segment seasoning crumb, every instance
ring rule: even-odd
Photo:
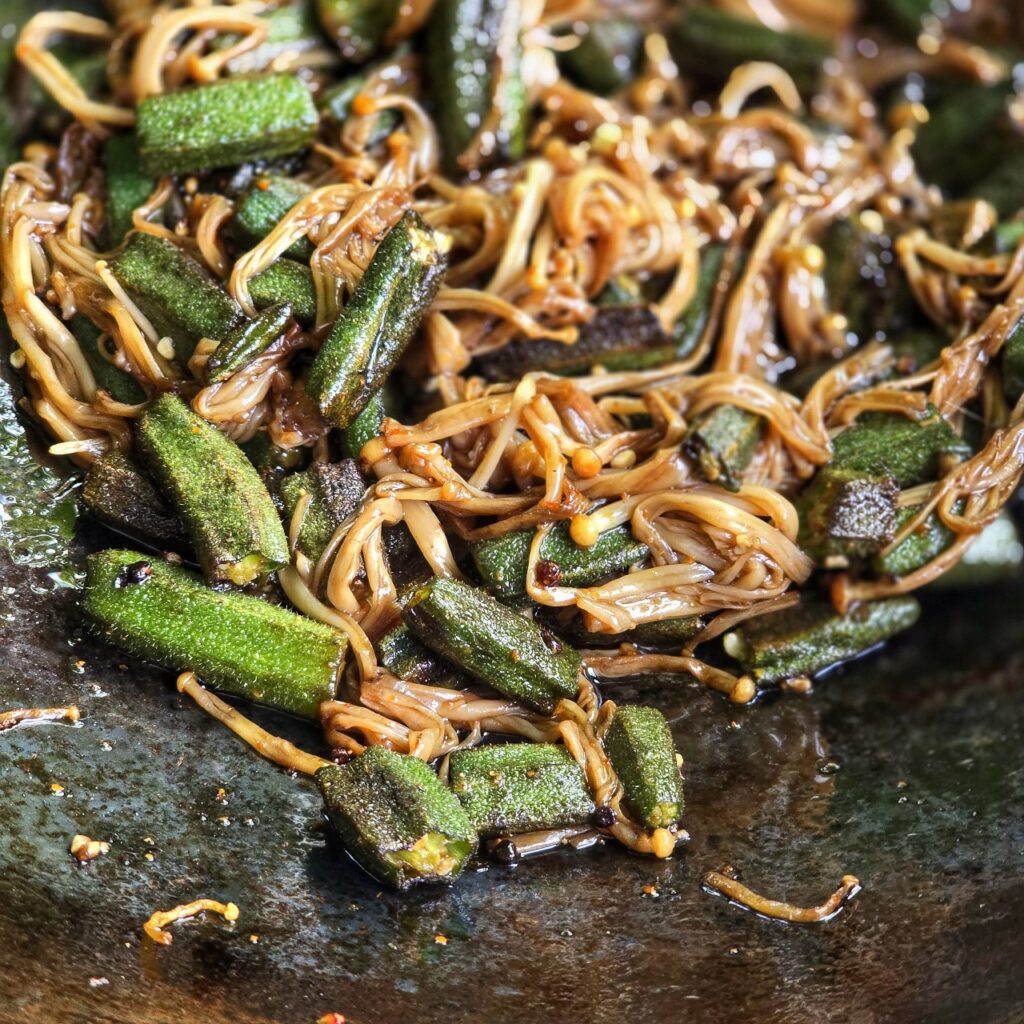
[[[324,1015],[317,1019],[317,1024],[346,1024],[346,1018],[342,1013],[332,1012]]]
[[[155,911],[143,925],[145,934],[160,945],[170,945],[174,940],[170,932],[164,930],[166,926],[180,919],[193,917],[204,911],[220,913],[228,923],[236,921],[239,916],[239,908],[232,901],[226,904],[206,898],[195,900],[190,903],[177,906],[168,911]]]
[[[216,800],[223,803],[227,801],[227,795],[226,790],[222,787],[218,787],[216,794]]]
[[[448,940],[447,936],[439,933],[434,936],[434,941],[436,944],[444,946],[448,944]]]
[[[659,892],[655,886],[651,884],[643,886],[643,895],[651,897],[655,897],[659,896]]]
[[[65,787],[59,783],[53,782],[50,786],[50,791],[55,795],[62,796],[65,792]]]
[[[253,944],[258,944],[260,940],[260,936],[254,933],[253,933],[248,936],[248,941]]]
[[[89,984],[90,988],[96,988],[109,985],[109,979],[101,976],[94,976],[89,978]]]
[[[98,841],[81,834],[76,834],[72,839],[70,845],[70,853],[81,863],[87,863],[109,852],[110,844],[105,841]]]
[[[144,855],[144,859],[148,862],[154,861],[155,855],[151,851],[147,851]]]

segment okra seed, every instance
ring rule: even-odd
[[[617,818],[613,808],[606,806],[600,806],[591,814],[591,823],[595,828],[604,829],[612,827],[616,822]]]

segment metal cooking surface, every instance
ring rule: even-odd
[[[0,958],[6,978],[0,1022],[162,1024],[179,1021],[311,1023],[331,1009],[360,1024],[577,1020],[581,1021],[1004,1022],[1024,1020],[1020,924],[1024,910],[1024,776],[1018,760],[1024,722],[1024,626],[1019,615],[1024,586],[965,596],[929,608],[911,638],[826,680],[812,697],[787,696],[741,710],[689,683],[646,685],[644,696],[668,712],[687,762],[689,846],[668,863],[653,863],[610,848],[470,874],[451,890],[383,893],[339,852],[319,824],[319,802],[311,785],[263,761],[174,692],[171,676],[126,663],[90,640],[75,640],[74,592],[55,588],[44,574],[8,566],[0,574],[4,644],[0,659],[0,707],[79,702],[82,726],[39,725],[0,736]],[[727,861],[765,894],[816,903],[847,870],[860,875],[866,890],[833,923],[804,928],[760,920],[699,891],[700,874]],[[140,933],[149,912],[200,896],[237,901],[242,915],[234,929],[215,916],[175,926],[173,947],[158,948]],[[85,868],[72,861],[67,846],[76,831],[112,842],[111,852]],[[313,748],[314,731],[268,715],[261,719]]]

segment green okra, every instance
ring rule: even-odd
[[[103,153],[106,187],[106,237],[111,246],[117,246],[133,227],[133,211],[143,205],[156,188],[156,179],[140,171],[137,142],[134,133],[112,135],[104,144]]]
[[[812,676],[830,667],[859,655],[913,625],[920,613],[920,606],[913,597],[897,597],[863,604],[846,615],[839,614],[827,603],[806,598],[797,606],[747,621],[724,638],[725,650],[760,684],[775,684],[792,678]]]
[[[104,353],[102,340],[103,332],[84,316],[77,313],[68,324],[93,374],[97,387],[105,391],[116,401],[131,405],[136,405],[146,400],[146,392],[132,375],[116,366]]]
[[[380,51],[384,45],[387,33],[397,18],[400,7],[399,0],[385,0],[378,2],[371,0],[316,0],[316,11],[324,32],[335,43],[345,60],[353,64],[363,64]]]
[[[1021,318],[1008,334],[1004,343],[1001,360],[1003,390],[1008,402],[1015,405],[1024,392],[1024,318]]]
[[[110,263],[112,273],[160,333],[170,338],[174,344],[176,359],[186,364],[200,338],[220,340],[243,321],[243,315],[240,308],[202,265],[172,241],[143,232],[131,232],[121,250]]]
[[[204,371],[206,382],[212,384],[223,382],[250,363],[283,337],[292,323],[292,307],[286,303],[264,309],[254,319],[245,321],[223,338],[208,359]]]
[[[929,120],[918,128],[911,151],[918,169],[924,179],[956,195],[962,194],[990,174],[1016,145],[1007,106],[1014,93],[1006,82],[994,85],[966,85],[950,90],[929,107]]]
[[[296,204],[310,194],[312,188],[304,183],[282,175],[257,175],[238,200],[231,223],[235,234],[244,245],[254,246],[264,239]],[[301,238],[288,248],[284,255],[307,263],[315,249],[308,238]]]
[[[628,306],[600,305],[591,320],[580,327],[577,339],[572,345],[550,340],[516,340],[476,360],[476,369],[491,380],[517,380],[526,371],[539,371],[568,376],[589,373],[596,364],[610,371],[647,369],[671,362],[676,356],[676,342],[665,331],[655,314],[645,305]]]
[[[665,716],[655,708],[633,705],[621,705],[616,708],[603,741],[603,747],[622,786],[627,805],[640,822],[649,829],[670,827],[678,823],[684,810],[683,787],[673,739]]]
[[[378,639],[375,644],[379,664],[397,677],[419,684],[461,689],[469,686],[470,680],[458,669],[420,641],[408,626],[400,622]]]
[[[319,99],[319,105],[322,112],[328,115],[339,125],[343,125],[351,114],[352,101],[366,87],[367,75],[362,73],[351,75],[323,92]],[[370,149],[383,141],[401,125],[401,114],[395,108],[388,108],[377,113],[370,129],[365,138],[365,146]]]
[[[254,596],[209,590],[198,575],[173,564],[129,550],[108,550],[89,556],[82,602],[83,611],[93,631],[126,652],[174,671],[193,670],[207,684],[233,695],[316,720],[321,702],[334,699],[348,644],[344,634]]]
[[[564,748],[549,744],[512,743],[488,745],[454,752],[449,760],[449,785],[463,806],[471,823],[483,838],[560,828],[587,823],[595,808],[583,771]]]
[[[877,230],[879,218],[861,214],[855,214],[832,223],[822,238],[821,247],[825,256],[824,279],[830,310],[845,317],[848,332],[862,345],[872,340],[883,338],[908,328],[914,314],[914,301],[894,251],[895,239],[898,229],[882,221],[882,231]]]
[[[440,236],[427,226],[418,215],[409,210],[385,236],[350,299],[317,354],[307,381],[307,390],[328,422],[343,429],[350,425],[378,392],[407,346],[438,291],[447,266],[446,250]]]
[[[704,627],[704,620],[698,616],[688,616],[640,624],[623,633],[610,633],[590,631],[584,628],[582,616],[573,616],[567,635],[576,647],[598,647],[617,646],[626,643],[642,648],[657,650],[678,650]]]
[[[990,202],[1001,218],[1013,218],[1024,208],[1024,146],[1020,146],[1007,154],[989,173],[970,189],[971,197]]]
[[[938,478],[948,462],[957,462],[970,456],[971,448],[936,411],[930,406],[922,418],[912,419],[901,414],[876,412],[861,415],[855,424],[839,433],[833,440],[833,458],[829,465],[855,472],[878,473],[892,476],[901,489],[912,487]]]
[[[453,882],[478,844],[478,836],[457,798],[422,760],[374,746],[342,766],[327,765],[316,773],[328,818],[350,854],[370,875],[399,889],[426,882]]]
[[[524,155],[526,142],[527,98],[521,75],[520,9],[518,0],[439,0],[431,11],[426,33],[427,75],[449,174],[465,170],[460,161],[486,123],[492,137],[490,151],[483,154],[487,160],[518,160]]]
[[[257,471],[236,444],[209,423],[196,415],[175,395],[165,394],[146,410],[137,425],[138,446],[145,465],[176,510],[187,529],[205,575],[212,585],[245,585],[289,563],[288,547],[278,513]]]
[[[579,45],[561,54],[560,65],[567,76],[588,90],[601,95],[607,95],[625,87],[636,78],[641,66],[644,35],[643,25],[637,20],[626,17],[588,23],[582,32]]]
[[[385,414],[383,388],[373,395],[365,407],[341,433],[341,442],[343,454],[349,458],[358,459],[365,444],[379,435]]]
[[[248,78],[227,79],[145,98],[138,106],[136,131],[142,172],[158,176],[200,172],[256,160],[266,160],[304,150],[313,140],[319,120],[309,90],[302,78],[284,73]]]
[[[825,61],[833,55],[834,47],[828,39],[807,33],[794,31],[775,31],[752,19],[729,13],[698,2],[687,7],[677,25],[671,41],[675,58],[682,71],[713,79],[725,79],[738,64],[753,61],[765,61],[777,64],[789,72],[800,89],[809,89],[815,84]]]
[[[931,514],[922,526],[886,553],[880,553],[872,560],[872,569],[876,575],[898,577],[908,575],[934,559],[954,540],[954,534],[941,521],[936,514]],[[895,519],[895,533],[920,511],[919,507],[910,506],[898,508]]]
[[[280,479],[278,489],[284,508],[286,526],[290,521],[301,498],[308,494],[309,499],[297,540],[298,549],[315,564],[320,558],[338,527],[354,513],[362,501],[366,485],[354,461],[346,459],[336,463],[315,462],[307,469]]]
[[[697,418],[688,429],[683,448],[696,462],[702,478],[736,492],[742,484],[744,474],[756,451],[763,432],[764,420],[755,414],[732,405],[723,405],[710,410]]]
[[[188,552],[190,545],[180,519],[167,505],[148,477],[126,456],[117,449],[112,449],[94,462],[87,471],[82,492],[83,505],[108,527],[138,542],[161,551]]]
[[[801,522],[800,544],[806,552],[821,561],[872,557],[894,538],[897,522],[897,496],[900,491],[941,477],[947,463],[958,461],[970,455],[970,446],[930,407],[920,420],[889,413],[868,413],[833,438],[833,459],[821,469],[797,501]]]
[[[621,575],[632,565],[646,560],[649,554],[648,546],[634,539],[628,525],[620,525],[602,533],[592,548],[581,547],[572,540],[568,521],[561,521],[550,529],[541,546],[540,558],[551,565],[544,567],[549,575],[556,572],[558,585],[572,587],[590,586],[610,576]],[[530,550],[535,534],[534,529],[511,531],[496,538],[472,542],[471,548],[472,557],[483,582],[492,593],[504,600],[526,594],[526,576]]]
[[[672,333],[675,346],[674,359],[684,359],[697,349],[710,318],[728,250],[725,244],[713,242],[704,248],[701,255],[696,289],[689,303],[677,320]]]
[[[851,470],[826,465],[798,501],[800,516],[800,545],[808,555],[825,564],[843,564],[845,560],[870,557],[891,541],[895,534],[899,488],[892,475]]]
[[[310,266],[285,258],[280,258],[264,270],[254,276],[248,283],[250,295],[254,306],[260,310],[283,303],[289,304],[297,321],[305,327],[313,326],[317,316],[317,299]]]
[[[260,14],[260,20],[265,23],[267,32],[265,39],[255,47],[232,58],[227,65],[227,71],[232,76],[252,74],[270,69],[281,59],[285,59],[290,65],[307,52],[323,48],[323,39],[312,8],[311,0],[285,0],[287,1]],[[215,48],[220,49],[236,44],[239,37],[231,33],[218,39]]]
[[[426,645],[472,676],[504,695],[550,715],[561,698],[576,699],[583,660],[577,652],[524,617],[507,608],[485,592],[451,578],[436,577],[416,590],[403,609],[403,619]]]

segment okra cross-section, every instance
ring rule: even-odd
[[[282,156],[304,149],[313,141],[319,117],[303,78],[278,73],[258,77],[229,79],[148,97],[138,105],[136,130],[142,172],[155,176],[193,173]]]
[[[334,699],[348,644],[344,634],[269,602],[240,593],[212,591],[197,575],[176,565],[134,551],[113,549],[89,556],[82,608],[91,629],[126,652],[174,671],[193,670],[207,684],[233,695],[311,719],[316,719],[321,702]]]
[[[663,714],[655,708],[633,705],[624,705],[616,708],[603,742],[604,749],[623,786],[623,792],[630,809],[646,827],[651,829],[669,827],[677,823],[682,815],[684,805],[682,783],[674,745],[668,723]]]
[[[546,744],[514,743],[503,745],[488,745],[453,753],[449,763],[450,784],[480,835],[486,837],[513,834],[585,824],[595,809],[582,769],[562,747]]]
[[[398,754],[380,747],[373,747],[343,766],[325,766],[316,773],[328,817],[349,853],[369,874],[402,890],[417,883],[454,881],[478,843],[478,836],[456,796],[442,783],[428,765],[414,757]]]
[[[913,625],[920,613],[920,606],[913,597],[898,597],[874,602],[867,602],[845,615],[838,613],[827,603],[805,598],[800,605],[748,621],[724,638],[725,651],[760,683],[771,684],[798,677],[809,677],[829,667],[859,655]]]
[[[512,611],[484,592],[454,579],[437,577],[418,589],[408,602],[402,617],[425,644],[471,675],[503,694],[547,714],[551,713],[561,698],[574,699],[578,694],[582,659],[578,652],[522,616]]]
[[[260,475],[237,445],[209,423],[193,413],[180,399],[168,393],[156,401],[141,417],[137,426],[138,445],[146,466],[185,524],[205,575],[211,584],[243,586],[289,562],[288,546],[279,515]]]
[[[326,420],[343,429],[350,425],[380,389],[398,361],[438,292],[447,265],[446,242],[414,213],[409,210],[383,239],[353,294],[318,353],[307,380],[307,388]]]

